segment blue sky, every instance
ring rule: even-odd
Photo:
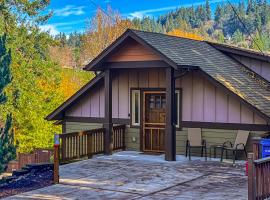
[[[41,26],[41,30],[50,30],[51,35],[54,35],[60,32],[64,32],[68,34],[75,31],[80,32],[84,32],[86,20],[91,18],[96,13],[97,7],[89,0],[51,0],[50,6],[46,9],[54,11],[54,15],[48,22],[48,23]],[[205,0],[93,0],[95,3],[104,9],[109,5],[115,10],[118,10],[123,18],[128,18],[148,16],[153,16],[155,17],[180,7],[188,7],[193,5],[196,6],[205,3]],[[211,7],[213,8],[219,3],[226,2],[226,0],[210,0]],[[235,2],[238,0],[231,0],[231,2]]]

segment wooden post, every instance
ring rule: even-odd
[[[254,158],[254,153],[248,153],[248,200],[255,200],[256,198],[256,194],[255,181],[256,177],[254,168],[254,162],[253,164]]]
[[[175,119],[175,87],[174,70],[172,67],[168,67],[167,69],[166,67],[166,115],[165,136],[165,160],[170,161],[175,161],[176,159],[176,138]]]
[[[59,134],[54,134],[54,165],[53,180],[55,184],[59,183],[59,149],[60,145]]]
[[[105,122],[103,126],[104,126],[105,130],[104,147],[105,153],[106,155],[110,155],[112,154],[113,144],[112,145],[113,138],[112,140],[113,133],[112,114],[112,77],[110,69],[106,69],[105,72],[105,79],[104,83],[105,87]]]

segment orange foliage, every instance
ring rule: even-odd
[[[202,39],[204,38],[199,35],[195,33],[189,32],[184,31],[179,29],[175,29],[173,30],[169,32],[168,31],[168,35],[176,36],[179,37],[191,39],[200,41],[204,40]]]
[[[66,99],[73,95],[76,92],[87,82],[93,78],[94,76],[92,73],[88,72],[87,76],[82,74],[87,72],[81,72],[78,70],[79,71],[68,69],[62,71],[61,76],[62,76],[60,86],[61,93],[64,95],[64,99]]]
[[[75,66],[75,63],[73,53],[71,48],[66,46],[65,47],[51,46],[49,49],[49,53],[52,60],[59,64],[62,67],[67,68],[71,68]]]

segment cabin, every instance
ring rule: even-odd
[[[84,70],[96,73],[96,77],[91,80],[76,93],[45,118],[49,120],[60,121],[63,133],[67,133],[92,129],[101,127],[105,128],[104,145],[106,155],[112,153],[112,132],[113,124],[126,124],[125,143],[127,150],[155,153],[164,153],[166,161],[174,161],[177,154],[184,154],[187,137],[187,128],[199,127],[202,131],[202,136],[206,141],[208,146],[214,144],[221,144],[228,140],[234,141],[238,130],[250,130],[248,149],[251,150],[250,138],[261,135],[270,130],[270,56],[253,51],[230,46],[155,33],[129,29],[99,55],[83,68]]]

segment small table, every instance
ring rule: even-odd
[[[220,149],[221,150],[223,146],[221,145],[211,145],[210,148],[210,159],[212,156],[212,149],[214,149],[214,158],[216,158],[216,153],[217,149]]]

